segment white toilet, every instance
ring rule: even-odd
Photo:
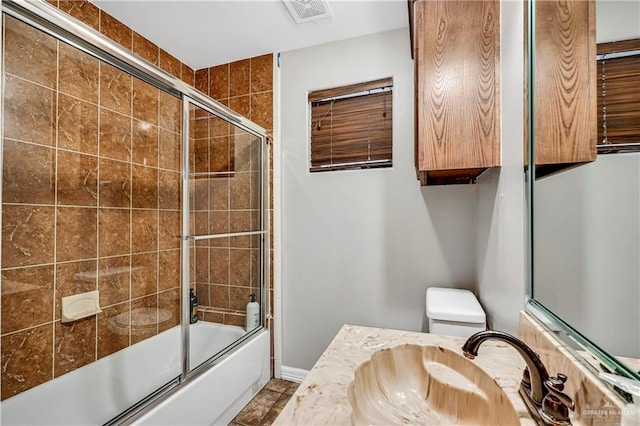
[[[467,290],[432,287],[427,289],[426,294],[426,314],[428,318],[429,333],[462,337],[468,337],[480,331],[486,330],[486,316],[483,309],[473,293]]]

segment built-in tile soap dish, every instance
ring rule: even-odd
[[[99,291],[96,290],[62,298],[61,315],[61,323],[66,323],[71,322],[103,312],[99,307]]]

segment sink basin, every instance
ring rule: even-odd
[[[378,425],[401,424],[421,425],[446,424],[510,425],[519,424],[519,416],[505,394],[492,377],[473,362],[453,351],[439,346],[423,346],[406,344],[390,348],[382,349],[373,353],[371,358],[356,368],[353,379],[348,388],[348,399],[352,409],[352,423]]]

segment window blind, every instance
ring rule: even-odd
[[[598,144],[611,143],[609,144],[640,143],[640,51],[624,53],[625,56],[617,57],[616,51],[622,52],[616,48],[625,47],[622,51],[631,49],[640,50],[640,39],[619,42],[602,44],[598,46],[599,57],[597,70],[598,98]]]
[[[310,172],[333,170],[360,168],[387,167],[392,166],[392,78],[319,91],[311,92],[307,98],[310,105],[311,163]]]

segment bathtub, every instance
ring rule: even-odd
[[[0,407],[2,425],[95,425],[107,422],[155,390],[177,379],[181,372],[181,337],[179,325],[153,337],[3,401]],[[166,398],[138,416],[134,423],[154,425],[227,424],[269,379],[269,337],[267,331],[262,330],[212,367],[192,380],[180,385]],[[212,323],[199,322],[190,326],[190,364],[192,369],[245,334],[243,328]]]

